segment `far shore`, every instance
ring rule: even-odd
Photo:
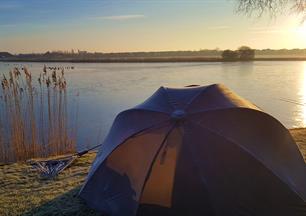
[[[306,57],[258,57],[253,59],[249,61],[233,60],[225,60],[220,57],[154,57],[134,58],[114,58],[92,59],[54,59],[40,58],[36,59],[16,58],[0,58],[0,62],[58,62],[81,63],[165,63],[170,62],[175,63],[184,62],[182,63],[193,62],[241,62],[264,61],[306,61]]]

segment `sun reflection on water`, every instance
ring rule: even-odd
[[[302,120],[303,122],[302,123],[303,127],[306,126],[306,62],[304,62],[303,70],[302,75],[303,76],[302,79],[301,89],[299,95],[300,93],[301,100],[300,98],[301,102]]]

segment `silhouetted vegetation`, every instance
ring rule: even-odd
[[[241,46],[239,49],[238,47],[239,59],[243,61],[253,60],[255,56],[255,50],[250,48],[251,47],[245,46]]]
[[[206,62],[215,61],[213,62],[223,61],[222,55],[223,51],[218,49],[209,50],[204,48],[203,50],[193,51],[174,51],[152,52],[132,52],[110,53],[94,52],[94,53],[83,51],[73,52],[75,51],[55,51],[43,53],[37,53],[23,54],[11,55],[4,57],[0,57],[0,61],[12,61],[45,62]],[[254,60],[271,60],[306,60],[306,49],[282,49],[278,50],[264,49],[262,50],[254,50],[256,57]]]
[[[230,61],[234,61],[239,59],[239,53],[238,51],[226,50],[224,52],[223,50],[222,57],[225,61],[226,60]]]
[[[238,6],[237,10],[248,15],[253,15],[254,13],[258,16],[260,16],[266,12],[273,16],[277,14],[286,10],[290,13],[293,12],[297,14],[302,15],[302,20],[305,21],[306,17],[306,0],[237,0],[238,2]]]
[[[2,58],[6,58],[13,57],[13,55],[8,52],[0,52],[0,60]]]
[[[255,55],[255,50],[254,50],[247,46],[242,46],[237,50],[233,51],[231,50],[227,50],[223,51],[222,56],[223,59],[227,61],[238,61],[236,60],[245,61],[249,61],[254,59]]]

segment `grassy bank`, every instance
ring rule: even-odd
[[[73,165],[60,174],[55,180],[46,180],[40,179],[36,172],[29,166],[23,163],[16,163],[9,165],[0,166],[0,216],[21,215],[33,215],[37,216],[48,215],[99,215],[92,210],[88,209],[84,203],[77,196],[79,190],[88,172],[90,166],[95,156],[95,153],[90,153],[76,160]]]
[[[62,173],[54,180],[44,180],[40,179],[35,171],[31,170],[31,167],[23,163],[16,163],[9,165],[0,166],[0,215],[37,215],[99,215],[97,212],[86,207],[85,203],[77,197],[78,192],[88,172],[90,166],[95,156],[95,153],[91,153],[81,158],[76,160],[73,165]],[[299,147],[305,159],[306,159],[306,129],[292,129],[291,132]]]

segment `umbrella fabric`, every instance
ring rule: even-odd
[[[95,160],[80,194],[89,206],[105,214],[118,216],[147,215],[286,215],[306,215],[306,169],[304,161],[288,130],[277,120],[261,110],[253,104],[243,99],[224,86],[215,84],[208,86],[195,86],[177,89],[161,87],[149,98],[143,103],[118,115]]]

